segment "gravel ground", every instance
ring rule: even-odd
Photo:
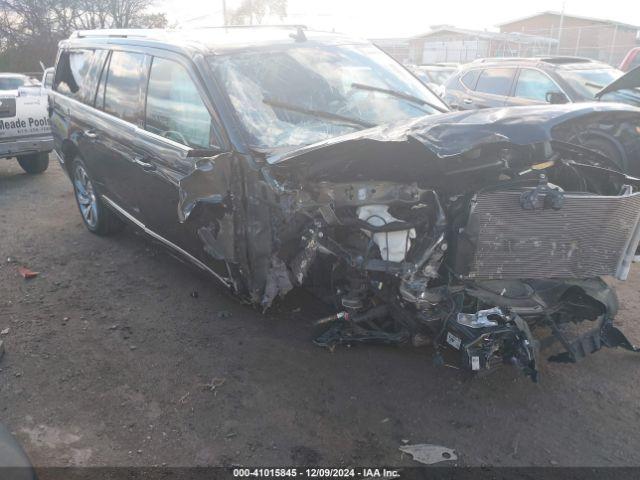
[[[453,368],[434,367],[429,349],[378,347],[337,348],[334,353],[312,346],[310,323],[327,312],[305,292],[293,292],[283,306],[265,316],[235,301],[208,278],[128,228],[114,238],[101,238],[86,232],[74,202],[70,183],[52,156],[50,169],[41,176],[27,176],[13,160],[0,162],[0,328],[6,352],[0,363],[0,420],[16,435],[36,466],[269,465],[311,464],[413,465],[397,448],[404,443],[434,443],[456,449],[460,465],[553,465],[580,466],[640,465],[637,428],[640,418],[637,382],[640,356],[620,350],[604,350],[574,365],[543,364],[538,385],[508,367],[486,378],[470,380]],[[618,323],[639,344],[640,268],[635,264],[629,281],[619,284],[622,308]],[[24,280],[16,271],[21,264],[40,273],[36,279]]]

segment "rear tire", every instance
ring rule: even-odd
[[[36,154],[23,155],[16,157],[19,164],[24,171],[29,174],[39,174],[43,172],[48,168],[49,162],[49,156],[48,152],[34,153]]]
[[[124,226],[123,221],[111,210],[105,205],[103,201],[94,189],[94,184],[87,171],[86,165],[77,157],[71,165],[71,174],[76,202],[82,217],[83,222],[89,231],[100,236],[106,236],[114,234],[122,230]]]

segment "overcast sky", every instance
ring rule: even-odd
[[[302,23],[312,28],[332,30],[356,36],[367,37],[410,36],[427,31],[431,25],[446,24],[475,29],[495,29],[495,24],[547,10],[560,11],[564,5],[566,14],[605,18],[640,26],[640,7],[632,0],[538,0],[532,1],[500,0],[288,0],[288,16],[284,23]],[[222,0],[156,0],[158,9],[168,12],[170,23],[183,22],[192,18],[207,15],[207,21],[213,25],[222,23]],[[228,9],[238,5],[241,0],[226,0]]]

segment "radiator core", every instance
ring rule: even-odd
[[[624,281],[627,275],[640,239],[640,193],[627,194],[619,196],[599,196],[591,194],[565,194],[563,207],[559,210],[547,209],[526,210],[521,207],[520,200],[521,191],[499,191],[479,194],[472,201],[468,224],[460,232],[459,247],[460,258],[456,261],[457,269],[462,277],[478,279],[501,279],[586,278],[608,274]]]

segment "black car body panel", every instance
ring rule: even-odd
[[[390,110],[414,112],[405,120],[363,129],[366,123],[345,114],[284,105],[275,112],[267,109],[268,101],[245,105],[252,115],[238,110],[238,98],[260,88],[254,81],[232,95],[206,58],[214,53],[224,59],[259,52],[239,66],[250,70],[261,56],[303,46],[313,46],[314,58],[324,52],[334,62],[335,45],[367,45],[340,37],[294,29],[249,29],[224,29],[232,40],[216,45],[202,33],[187,35],[152,33],[144,40],[141,34],[94,34],[95,38],[76,37],[62,43],[51,100],[56,148],[68,172],[77,158],[84,162],[104,204],[143,231],[214,276],[246,300],[264,311],[296,286],[307,288],[337,307],[337,314],[319,322],[329,328],[315,340],[320,345],[367,342],[422,344],[429,337],[437,354],[449,347],[472,372],[488,371],[500,361],[517,365],[536,379],[538,342],[531,333],[550,328],[571,362],[606,345],[635,349],[612,324],[617,307],[614,293],[599,277],[604,274],[625,278],[640,237],[640,180],[623,174],[609,157],[580,146],[585,131],[610,135],[637,158],[640,110],[627,106],[601,103],[440,113],[446,106],[432,106],[414,94],[436,97],[412,76],[406,84],[414,93],[352,83],[349,94],[368,101],[374,98]],[[98,80],[78,80],[75,92],[61,93],[76,72],[66,68],[94,55],[68,61],[79,50],[105,49],[144,55],[140,114],[107,112],[109,90],[121,88],[116,80],[110,87],[110,59],[106,59]],[[254,145],[247,122],[261,121],[257,127],[276,128],[262,119],[267,111],[274,124],[303,128],[300,144]],[[179,121],[165,113],[176,107],[152,88],[180,84],[181,105],[190,112],[186,122],[172,129],[154,126]],[[591,319],[595,327],[574,340],[565,336],[565,325]],[[166,66],[171,61],[172,82],[153,84]],[[610,222],[605,226],[584,224],[587,213]],[[282,81],[279,70],[264,73],[276,88]],[[325,140],[305,141],[318,123]],[[391,78],[398,67],[392,62],[381,70]],[[309,87],[298,82],[295,87],[302,97]],[[80,99],[86,85],[96,88]],[[211,124],[203,130],[202,113]],[[432,115],[414,113],[429,108]],[[354,133],[331,134],[348,129]]]

